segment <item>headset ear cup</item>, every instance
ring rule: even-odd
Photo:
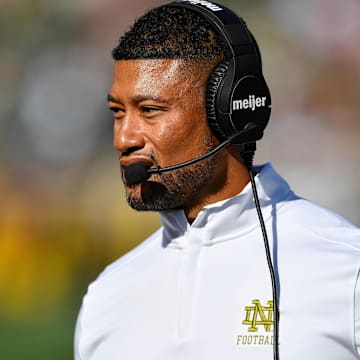
[[[208,79],[207,88],[206,104],[208,123],[210,128],[216,137],[220,140],[226,140],[227,138],[226,134],[222,130],[218,120],[217,115],[216,107],[217,98],[222,81],[227,73],[229,68],[229,62],[222,62],[215,68]]]

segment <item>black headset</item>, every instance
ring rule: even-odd
[[[255,142],[260,139],[269,120],[271,111],[271,97],[269,89],[262,73],[261,55],[255,39],[248,29],[245,22],[229,9],[219,4],[203,0],[177,0],[164,6],[187,8],[199,14],[209,22],[222,38],[225,48],[225,60],[218,65],[211,74],[208,80],[206,103],[209,127],[220,141],[224,141],[236,133],[249,129],[242,134],[239,146],[240,151],[255,149]],[[253,128],[257,131],[249,131]],[[236,139],[232,142],[236,144]]]

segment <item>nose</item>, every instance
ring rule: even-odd
[[[113,135],[113,143],[115,148],[120,156],[131,154],[133,151],[141,149],[145,146],[145,139],[140,119],[134,115],[130,114],[126,114],[121,120],[114,120]]]

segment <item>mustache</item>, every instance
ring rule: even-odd
[[[158,160],[156,155],[153,153],[146,152],[140,151],[135,151],[129,150],[122,153],[121,152],[118,157],[120,161],[123,157],[133,156],[134,157],[141,157],[150,159],[153,162],[157,164],[158,164]]]

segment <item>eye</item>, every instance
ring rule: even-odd
[[[142,109],[143,112],[146,113],[150,113],[156,111],[160,110],[159,109],[154,107],[148,106],[143,106]]]
[[[112,107],[109,107],[109,109],[113,114],[117,114],[123,111],[123,109],[119,107],[114,106],[110,106]]]
[[[157,105],[143,105],[139,107],[141,112],[144,116],[149,118],[156,117],[159,115],[160,115],[168,110],[168,108],[163,106]]]
[[[109,107],[109,110],[114,113],[117,113],[119,110],[119,108],[115,107]]]

